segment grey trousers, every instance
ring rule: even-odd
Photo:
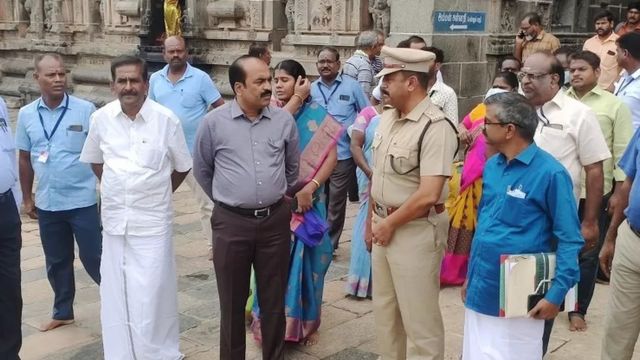
[[[347,195],[355,178],[354,174],[356,168],[355,163],[352,158],[342,160],[338,160],[337,164],[332,173],[329,179],[329,192],[328,213],[329,235],[333,245],[334,249],[337,249],[340,237],[341,236],[345,220]]]

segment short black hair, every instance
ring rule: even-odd
[[[497,65],[498,72],[499,71],[501,71],[503,64],[505,61],[509,60],[517,62],[519,67],[523,66],[522,65],[522,62],[514,56],[512,55],[506,55],[500,59]]]
[[[149,78],[148,73],[148,65],[146,61],[142,58],[138,56],[128,55],[122,55],[115,58],[111,61],[110,72],[111,70],[112,81],[116,81],[116,69],[122,66],[129,65],[136,65],[140,67],[142,71],[142,77],[143,81],[147,82]]]
[[[559,86],[562,87],[565,82],[564,69],[562,65],[558,59],[553,55],[547,52],[544,53],[549,56],[551,63],[550,72],[549,70],[550,75],[555,74],[559,75]]]
[[[633,9],[640,10],[640,1],[632,1],[628,3],[627,10],[631,10]]]
[[[569,61],[576,60],[582,60],[586,62],[591,66],[593,70],[597,69],[600,67],[600,63],[601,61],[598,55],[592,52],[587,50],[582,50],[584,51],[579,51],[574,53],[569,57]]]
[[[425,43],[426,45],[426,41],[422,37],[415,35],[413,35],[408,38],[399,42],[397,45],[397,48],[410,48],[412,44],[417,43]]]
[[[402,71],[403,74],[405,79],[411,76],[416,76],[417,80],[420,85],[425,91],[428,89],[429,85],[428,86],[429,78],[429,73],[424,72],[408,71]]]
[[[443,50],[433,46],[427,46],[420,49],[422,50],[431,52],[435,54],[435,62],[438,63],[444,63],[444,54]]]
[[[61,64],[64,65],[64,61],[62,56],[60,54],[56,53],[45,53],[43,54],[39,54],[34,57],[34,70],[37,72],[39,69],[39,65],[45,57],[50,57],[56,60]]]
[[[556,49],[553,53],[553,55],[566,55],[568,58],[573,52],[574,54],[574,50],[573,49],[566,46],[561,46],[560,48]]]
[[[290,59],[286,59],[277,64],[274,68],[274,70],[282,70],[295,79],[299,76],[306,79],[306,72],[303,66],[298,62],[294,60]]]
[[[640,62],[640,32],[636,31],[632,31],[621,36],[615,42],[623,49],[629,52],[632,57]]]
[[[327,46],[326,46],[322,48],[321,49],[318,53],[318,57],[319,55],[319,54],[325,51],[328,51],[334,54],[336,62],[340,60],[340,55],[337,49],[333,47]]]
[[[610,22],[615,22],[615,18],[613,13],[610,11],[604,9],[595,14],[593,21],[594,23],[601,19],[606,18],[607,21]]]
[[[235,83],[239,82],[246,86],[246,72],[242,65],[245,60],[251,58],[256,58],[253,56],[247,55],[243,55],[234,60],[230,66],[228,71],[229,79],[229,83],[235,95]]]
[[[258,43],[255,42],[251,44],[249,48],[248,55],[254,57],[259,58],[265,55],[268,51],[269,50],[267,45],[266,44]]]
[[[532,25],[542,25],[542,21],[540,16],[538,13],[534,12],[528,12],[530,13],[526,13],[523,17],[523,21],[524,19],[528,19],[529,24]]]
[[[494,80],[499,78],[505,80],[510,87],[517,90],[519,86],[519,83],[517,77],[513,72],[508,71],[504,71],[496,74]]]

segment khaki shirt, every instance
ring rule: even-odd
[[[372,144],[373,158],[373,170],[371,194],[372,199],[378,203],[391,207],[399,207],[418,189],[421,176],[452,176],[452,163],[458,140],[456,134],[446,120],[441,110],[431,102],[426,96],[405,118],[400,118],[399,112],[394,109],[387,110],[383,113]],[[396,170],[402,173],[418,166],[418,141],[423,129],[430,119],[432,122],[423,139],[421,150],[421,157],[420,166],[407,174],[401,175],[395,172],[390,164],[393,157]],[[447,196],[447,183],[444,184],[438,203],[443,203]]]
[[[583,50],[587,50],[597,54],[601,62],[600,64],[601,74],[598,80],[598,85],[603,89],[607,89],[619,78],[621,70],[617,62],[616,51],[617,46],[615,41],[620,37],[613,32],[607,39],[603,41],[601,41],[597,34],[584,42]]]
[[[539,33],[537,37],[530,41],[525,42],[523,46],[522,55],[522,63],[526,62],[525,61],[530,55],[539,51],[548,51],[552,53],[560,47],[560,42],[557,37],[550,33],[548,33],[543,30]]]

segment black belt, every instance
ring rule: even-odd
[[[256,218],[264,218],[270,216],[272,211],[274,210],[283,203],[284,197],[273,203],[273,204],[263,208],[251,209],[236,207],[229,205],[219,201],[214,201],[215,205],[239,215],[247,217]]]
[[[627,222],[629,226],[629,227],[631,230],[636,236],[640,238],[640,230],[634,228],[628,220],[627,218]]]

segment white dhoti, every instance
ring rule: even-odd
[[[504,318],[485,315],[469,309],[465,309],[463,352],[462,360],[542,360],[542,340],[544,329],[544,321],[528,318]]]
[[[154,236],[110,235],[103,232],[103,244],[100,291],[101,299],[101,315],[104,355],[106,360],[176,360],[184,358],[179,349],[179,322],[177,304],[177,284],[175,260],[170,228],[166,235]]]

